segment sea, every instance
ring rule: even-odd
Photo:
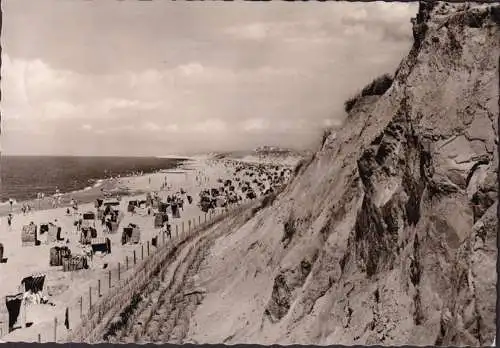
[[[66,156],[2,156],[0,158],[0,202],[6,202],[11,198],[17,201],[22,201],[36,198],[38,192],[43,192],[47,195],[54,194],[58,188],[61,194],[85,189],[93,186],[101,181],[112,177],[133,175],[141,172],[145,174],[178,167],[186,159],[176,158],[142,157],[88,157]]]

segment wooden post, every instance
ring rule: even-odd
[[[128,270],[128,264],[129,266],[128,257],[127,255],[125,259],[126,263],[126,270]]]
[[[68,331],[70,328],[70,323],[69,325],[70,317],[70,312],[69,307],[66,307],[65,314],[64,326],[67,328]]]
[[[147,255],[149,258],[150,254],[149,240],[147,242]]]
[[[133,253],[134,263],[134,267],[136,264],[136,252],[134,249]]]
[[[89,312],[90,312],[92,305],[92,296],[91,292],[92,290],[90,285],[89,287]]]
[[[112,286],[111,281],[111,271],[108,271],[108,287],[110,290]]]
[[[141,260],[145,259],[144,258],[144,251],[143,244],[141,244]]]
[[[38,343],[41,343],[41,335],[42,334],[38,333]]]
[[[198,226],[201,225],[201,216],[198,216]]]
[[[178,237],[178,224],[176,224],[176,237]]]
[[[207,220],[207,214],[205,211],[204,217],[204,221],[206,224]]]
[[[101,290],[100,292],[101,286],[101,281],[102,280],[98,279],[98,297],[101,297]]]
[[[120,263],[118,263],[118,281],[120,281],[121,276]]]
[[[54,342],[57,342],[57,317],[55,317],[54,320]]]

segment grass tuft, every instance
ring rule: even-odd
[[[380,96],[384,94],[391,87],[393,82],[393,78],[388,74],[384,74],[376,78],[368,85],[363,88],[361,92],[347,100],[344,104],[344,109],[348,114],[359,100],[360,98],[368,96]]]

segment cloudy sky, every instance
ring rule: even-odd
[[[251,148],[263,144],[297,147],[314,146],[324,126],[340,124],[344,120],[343,102],[375,77],[386,72],[393,72],[411,45],[410,18],[416,14],[416,3],[291,3],[276,1],[261,3],[236,2],[130,1],[4,0],[2,35],[2,150],[6,154],[131,155],[154,155]]]

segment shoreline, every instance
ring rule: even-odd
[[[152,176],[160,174],[174,174],[180,171],[187,171],[191,169],[185,167],[194,160],[186,159],[173,168],[163,169],[138,175],[134,175],[117,178],[97,179],[96,183],[92,187],[88,187],[80,190],[61,193],[60,200],[60,204],[54,207],[52,203],[54,200],[54,195],[46,196],[41,200],[36,198],[25,200],[15,201],[11,209],[8,201],[0,203],[0,217],[6,217],[10,212],[14,216],[19,215],[28,216],[34,212],[60,208],[66,208],[71,206],[71,199],[75,199],[79,205],[93,203],[98,198],[102,198],[107,191],[112,193],[112,196],[128,197],[145,194],[147,190],[137,188],[133,188],[127,184],[139,178]],[[30,204],[32,208],[31,212],[22,215],[21,207],[26,203]]]
[[[80,175],[81,170],[72,172],[73,180],[69,177],[56,177],[46,182],[34,183],[30,183],[30,176],[21,175],[23,180],[17,182],[7,178],[15,174],[8,171],[4,174],[8,177],[0,182],[4,192],[0,201],[0,210],[5,205],[9,206],[9,201],[11,198],[16,206],[28,202],[33,202],[38,201],[36,197],[38,192],[44,192],[46,200],[51,200],[56,193],[58,187],[62,195],[78,195],[83,196],[90,191],[95,191],[95,187],[101,187],[105,184],[117,179],[129,179],[142,174],[147,175],[158,173],[165,170],[175,170],[193,159],[185,157],[183,158],[171,158],[167,157],[163,158],[166,162],[147,164],[149,163],[135,162],[128,157],[123,157],[129,160],[127,166],[120,165],[116,168],[111,165],[109,173],[105,164],[98,162],[103,169],[100,173],[95,167],[91,168],[89,173]],[[18,171],[19,164],[13,163],[13,165]],[[25,156],[28,157],[40,157],[38,156]],[[9,156],[17,158],[21,156]],[[46,156],[52,158],[58,156]],[[70,156],[60,156],[61,157],[72,157]],[[39,184],[43,186],[36,186]]]

